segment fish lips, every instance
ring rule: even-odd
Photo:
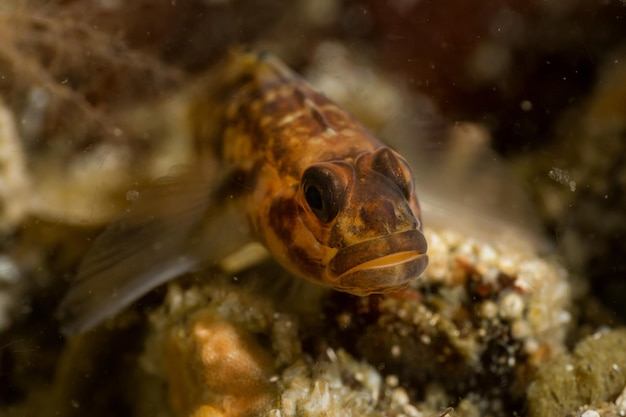
[[[334,277],[332,286],[338,290],[358,295],[366,295],[393,291],[407,286],[411,280],[421,275],[428,263],[426,238],[418,228],[387,235],[357,243],[343,248],[338,251],[329,263],[329,272]]]

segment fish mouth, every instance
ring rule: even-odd
[[[420,275],[428,264],[427,245],[424,235],[420,230],[414,229],[368,240],[340,249],[330,262],[329,267],[330,273],[335,277],[332,284],[335,289],[359,295],[388,292],[404,287],[414,278]]]

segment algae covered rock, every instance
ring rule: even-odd
[[[564,355],[556,359],[539,372],[536,379],[529,388],[528,397],[528,411],[530,417],[551,416],[566,416],[584,409],[600,409],[602,413],[617,412],[624,413],[623,405],[614,402],[626,385],[626,329],[621,329],[602,331],[579,342],[571,354]]]

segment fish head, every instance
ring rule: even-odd
[[[423,272],[428,262],[426,241],[423,234],[419,206],[409,165],[399,154],[387,147],[382,147],[373,151],[365,152],[350,160],[333,160],[310,164],[303,172],[290,205],[284,199],[281,205],[288,210],[277,210],[269,215],[280,230],[267,243],[273,253],[282,250],[283,256],[276,257],[295,273],[338,290],[358,295],[388,292],[405,287]]]

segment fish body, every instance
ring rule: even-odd
[[[221,154],[223,160],[248,169],[252,191],[244,202],[253,232],[267,247],[276,259],[295,274],[339,290],[361,295],[394,290],[404,286],[423,271],[427,263],[426,242],[421,231],[420,210],[409,165],[401,156],[378,141],[350,115],[271,56],[247,55],[239,58],[250,62],[236,64],[243,70],[235,92],[226,103]]]
[[[155,286],[199,265],[219,260],[250,240],[260,240],[278,262],[296,275],[341,291],[362,295],[392,291],[402,288],[422,273],[428,262],[426,241],[422,232],[421,214],[410,167],[404,158],[378,141],[354,118],[308,84],[274,57],[266,54],[236,53],[217,75],[218,92],[198,94],[192,105],[191,118],[199,143],[211,143],[211,151],[220,163],[217,187],[201,180],[194,172],[153,186],[140,202],[107,229],[87,255],[78,273],[77,282],[59,308],[68,332],[82,330],[113,314]]]

